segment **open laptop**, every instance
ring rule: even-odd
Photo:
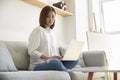
[[[78,59],[80,55],[80,53],[82,49],[84,42],[76,40],[72,40],[69,45],[65,53],[65,54],[61,60],[64,61],[74,61]]]

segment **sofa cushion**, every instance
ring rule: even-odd
[[[29,57],[27,47],[27,43],[23,42],[11,41],[5,41],[5,43],[12,57],[17,69],[21,70],[25,70],[28,69],[29,63]]]
[[[68,72],[62,71],[56,71],[50,70],[52,71],[25,71],[11,72],[4,72],[0,73],[0,80],[71,80],[69,75]]]
[[[0,41],[0,72],[7,71],[17,71],[16,67],[15,66],[11,56],[9,52],[4,43]]]

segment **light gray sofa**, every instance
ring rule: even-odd
[[[97,61],[101,64],[97,64],[96,62],[91,62],[94,59],[99,59],[99,55],[103,54],[105,52],[99,51],[93,51],[81,52],[84,54],[80,55],[84,57],[80,57],[80,64],[79,64],[73,69],[69,72],[59,71],[52,70],[48,71],[47,70],[45,71],[29,71],[27,70],[29,65],[29,57],[27,49],[27,43],[25,42],[8,41],[0,41],[0,80],[86,80],[88,75],[88,73],[86,73],[79,71],[74,71],[74,69],[78,69],[82,67],[89,66],[89,65],[92,66],[97,66],[94,64],[100,65],[98,66],[105,65],[103,60],[98,61],[100,60]],[[98,73],[97,72],[94,76],[94,80],[104,80],[104,74]],[[64,54],[65,50],[66,49],[61,47],[60,50],[59,48],[61,54]],[[93,55],[91,59],[90,64],[87,59],[89,59],[90,55],[88,54],[92,54]],[[97,54],[97,55],[94,54],[98,53]],[[84,61],[85,59],[86,61],[86,62]]]

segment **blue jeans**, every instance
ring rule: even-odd
[[[51,59],[48,63],[47,61],[43,63],[37,65],[34,69],[34,71],[45,70],[55,70],[64,71],[68,71],[68,69],[70,69],[76,66],[79,60],[73,61],[62,61],[58,59],[55,58]]]

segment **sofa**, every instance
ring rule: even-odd
[[[102,55],[102,59],[103,59],[104,55],[104,52],[102,51],[87,51],[81,52],[80,61],[77,66],[68,72],[62,71],[53,70],[39,71],[30,71],[28,70],[29,62],[29,57],[27,48],[27,44],[26,42],[12,41],[0,41],[0,80],[86,80],[88,75],[88,73],[85,73],[78,70],[77,72],[75,69],[79,69],[83,67],[92,66],[101,66],[105,65],[105,62],[103,60],[100,60],[99,55]],[[104,80],[105,78],[105,74],[103,73],[95,73],[93,80]],[[64,53],[66,49],[65,47],[59,47],[60,55],[64,55]],[[95,60],[95,58],[98,61],[97,63]]]

